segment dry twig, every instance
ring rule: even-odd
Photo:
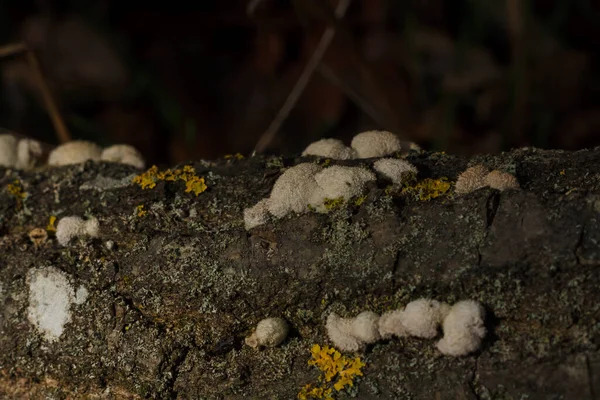
[[[69,141],[71,136],[64,122],[63,118],[47,84],[36,56],[32,50],[28,48],[25,43],[14,43],[0,46],[0,59],[25,53],[28,62],[36,81],[38,87],[41,93],[46,110],[51,120],[60,143],[64,143]]]

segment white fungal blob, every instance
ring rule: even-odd
[[[21,169],[29,169],[33,167],[35,163],[42,155],[42,150],[40,142],[30,139],[22,139],[18,140],[15,136],[8,134],[2,134],[0,137],[0,166]]]
[[[404,160],[391,158],[384,158],[376,161],[373,165],[376,171],[377,171],[390,180],[396,185],[401,185],[413,176],[417,175],[417,170],[415,166]]]
[[[145,162],[142,155],[137,149],[130,145],[122,144],[118,144],[105,148],[102,152],[100,160],[113,162],[130,165],[142,170],[145,166]]]
[[[365,343],[373,343],[381,338],[378,325],[379,315],[370,311],[366,311],[357,315],[351,322],[351,332],[354,337]]]
[[[263,225],[268,222],[269,216],[269,198],[263,199],[253,206],[245,209],[244,212],[244,217],[245,229],[249,230],[257,226]]]
[[[268,347],[274,347],[280,344],[286,339],[289,329],[287,322],[280,318],[268,318],[262,320],[258,323],[255,331],[250,336],[245,339],[245,343],[250,347],[257,348],[261,346]]]
[[[56,341],[62,334],[64,329],[64,325],[71,320],[70,306],[74,299],[74,291],[65,274],[61,270],[51,267],[36,269],[31,270],[28,276],[29,286],[29,296],[28,319],[46,339],[51,342]]]
[[[488,174],[489,170],[482,165],[476,165],[467,169],[458,176],[455,186],[455,192],[458,194],[466,194],[486,186],[485,178]]]
[[[57,147],[50,152],[48,159],[48,165],[55,166],[59,166],[82,163],[88,160],[100,160],[102,152],[102,148],[96,144],[88,141],[71,141]]]
[[[426,299],[422,298],[411,302],[407,305],[401,315],[400,319],[402,324],[405,328],[407,333],[411,336],[430,339],[436,336],[440,325],[443,319],[450,310],[450,306],[444,303],[441,303],[435,300]]]
[[[326,327],[327,333],[329,338],[337,348],[343,351],[358,351],[363,347],[365,343],[352,334],[352,319],[348,318],[343,318],[335,313],[331,313],[327,318]]]
[[[57,225],[56,232],[56,237],[60,245],[67,246],[72,239],[83,236],[98,237],[99,233],[99,223],[96,218],[92,218],[87,221],[75,216],[69,216],[60,219]]]
[[[312,143],[303,151],[302,156],[306,156],[310,155],[342,160],[352,159],[356,156],[355,152],[352,148],[345,146],[341,140],[329,138],[326,138]]]
[[[520,186],[516,177],[512,174],[496,170],[492,170],[485,178],[485,184],[490,187],[494,189],[502,191],[510,189],[520,189]]]
[[[335,199],[342,198],[346,201],[355,196],[359,196],[365,191],[367,182],[376,180],[375,175],[366,168],[341,166],[336,165],[325,169],[314,176],[318,188],[311,197],[310,204],[318,208],[323,205],[324,199]]]
[[[386,131],[368,131],[355,135],[350,145],[356,152],[358,158],[367,158],[387,156],[401,150],[401,143],[399,138],[393,133]]]
[[[17,146],[17,139],[13,135],[7,134],[2,134],[0,137],[0,166],[8,167],[11,168],[16,166],[17,160],[17,154],[16,150]]]
[[[402,317],[404,309],[400,309],[386,312],[380,317],[378,326],[380,335],[384,339],[388,339],[393,336],[402,337],[408,336],[409,334],[406,328],[402,323]]]
[[[277,218],[281,218],[291,212],[303,213],[308,211],[308,205],[313,192],[317,186],[314,177],[323,168],[313,163],[302,163],[287,169],[279,178],[275,183],[271,193],[268,205],[269,212]]]
[[[443,321],[443,329],[444,335],[442,339],[437,343],[437,347],[442,354],[453,356],[464,356],[479,349],[482,340],[486,334],[486,329],[484,325],[485,310],[478,302],[470,300],[466,300],[455,303],[448,314]]]

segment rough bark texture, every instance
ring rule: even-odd
[[[385,179],[371,186],[367,200],[359,206],[352,204],[325,214],[310,213],[283,219],[245,232],[241,212],[267,195],[281,168],[300,161],[260,158],[194,164],[197,174],[205,177],[209,190],[197,196],[184,192],[183,182],[162,182],[147,191],[130,182],[135,170],[122,166],[95,163],[29,172],[0,170],[0,305],[0,398],[87,398],[294,399],[304,385],[316,382],[320,371],[308,364],[312,344],[328,344],[323,322],[331,311],[350,317],[366,309],[381,313],[423,296],[451,303],[461,299],[476,299],[486,307],[488,335],[480,352],[459,359],[440,355],[434,341],[409,338],[380,341],[359,355],[367,365],[352,391],[335,392],[335,398],[386,399],[594,399],[600,389],[600,246],[600,149],[574,152],[521,149],[498,156],[483,156],[468,160],[441,154],[411,154],[407,158],[419,168],[419,178],[455,178],[468,165],[479,163],[515,172],[524,190],[500,192],[485,188],[461,197],[450,194],[427,201],[387,192]],[[90,294],[82,304],[70,304],[70,318],[58,340],[50,341],[29,321],[31,273],[39,270],[62,273],[74,291],[84,286]],[[52,236],[36,247],[27,235],[35,227],[45,228],[50,216],[92,215],[100,219],[101,238],[77,240],[67,247],[60,247]],[[256,350],[243,344],[259,320],[271,316],[285,317],[293,330],[280,347]],[[28,196],[23,202],[6,188],[17,179]],[[371,165],[371,159],[348,163]],[[139,204],[148,212],[139,216]]]

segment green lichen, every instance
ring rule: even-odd
[[[412,185],[408,185],[402,189],[402,193],[413,197],[417,200],[424,201],[428,201],[447,194],[451,187],[451,184],[446,177],[438,179],[427,178],[423,180],[419,181]]]

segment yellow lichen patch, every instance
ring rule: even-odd
[[[190,178],[190,179],[186,181],[186,188],[185,192],[193,192],[196,196],[201,193],[205,191],[207,187],[205,183],[204,178],[195,176]]]
[[[558,173],[562,176],[566,175],[565,174],[565,170],[564,169],[562,170]]]
[[[233,154],[228,154],[223,157],[228,160],[231,159],[235,159],[240,160],[244,158],[244,156],[240,153],[237,153]]]
[[[137,207],[136,205],[136,209],[137,215],[138,217],[142,217],[146,215],[147,213],[148,212],[144,209],[144,205],[138,205]]]
[[[302,400],[315,399],[333,399],[333,390],[340,391],[348,387],[354,386],[354,379],[358,376],[363,376],[362,369],[365,365],[359,357],[351,358],[344,356],[338,351],[332,347],[315,344],[311,349],[312,359],[307,362],[310,365],[316,366],[322,373],[319,379],[319,385],[315,385],[309,384],[304,386],[298,395],[298,399]],[[332,391],[331,383],[336,378]]]
[[[365,195],[358,197],[354,200],[354,204],[355,206],[359,206],[363,204],[363,203],[367,198],[367,196]]]
[[[444,177],[437,179],[428,178],[420,181],[413,185],[403,188],[402,193],[412,195],[417,199],[423,201],[427,201],[446,194],[449,190],[451,186],[450,182]]]
[[[344,204],[344,200],[343,196],[338,198],[333,199],[327,198],[325,198],[323,202],[324,206],[327,210],[333,210],[339,208],[341,208]]]
[[[205,191],[207,188],[203,177],[197,176],[193,167],[189,166],[185,166],[181,169],[159,171],[157,166],[152,166],[149,170],[133,178],[133,182],[139,185],[143,189],[153,189],[158,181],[182,181],[186,183],[186,193],[193,192],[196,196]]]
[[[24,191],[20,181],[16,180],[12,183],[7,185],[7,190],[11,196],[12,195],[17,201],[17,207],[19,208],[23,205],[23,200],[27,198],[28,194],[28,193]]]
[[[333,400],[332,392],[334,391],[330,388],[316,387],[311,384],[306,384],[298,394],[298,399],[301,400],[318,399]]]
[[[55,222],[56,222],[57,217],[53,215],[52,215],[49,217],[49,221],[47,225],[46,230],[48,232],[56,232]]]

